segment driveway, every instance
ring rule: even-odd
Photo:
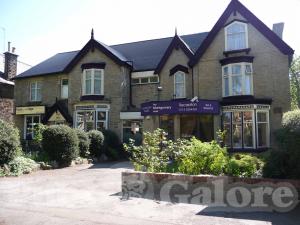
[[[165,202],[157,202],[152,200],[140,199],[120,200],[121,180],[121,171],[131,169],[129,162],[123,162],[121,163],[112,163],[93,165],[84,165],[62,169],[45,171],[39,171],[35,173],[18,177],[0,178],[0,225],[42,225],[46,224],[67,225],[80,225],[103,224],[110,225],[114,224],[131,225],[177,224],[178,225],[186,224],[235,225],[247,224],[252,225],[281,224],[279,225],[299,224],[300,209],[287,214],[263,213],[241,213],[209,212],[205,206],[198,205],[176,204]]]

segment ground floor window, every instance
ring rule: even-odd
[[[81,129],[85,131],[94,130],[92,129],[101,130],[108,129],[108,119],[109,109],[106,105],[106,107],[92,106],[78,106],[76,107],[75,116],[75,127]]]
[[[174,138],[174,116],[172,115],[161,115],[159,119],[159,127],[164,130],[167,134],[167,138],[173,140]]]
[[[214,130],[213,115],[180,115],[180,137],[183,138],[190,138],[194,136],[201,140],[201,141],[205,141],[205,142],[213,140],[214,136]]]
[[[134,140],[136,145],[141,145],[142,143],[143,124],[142,120],[124,120],[122,121],[123,131],[123,142],[125,143],[129,143],[129,140],[132,139]]]
[[[28,140],[32,140],[34,137],[34,129],[36,125],[40,123],[40,115],[25,115],[24,120],[24,139]]]
[[[229,147],[235,149],[249,149],[262,148],[269,147],[269,134],[270,136],[269,127],[269,106],[245,105],[243,106],[229,106],[223,107],[223,113],[222,118],[223,124],[223,128],[226,132],[225,144]]]

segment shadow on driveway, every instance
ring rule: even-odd
[[[263,221],[271,223],[273,225],[299,225],[300,223],[300,206],[299,204],[296,208],[289,212],[284,213],[274,212],[235,212],[228,207],[222,209],[222,208],[217,209],[216,207],[208,207],[202,210],[195,215],[206,216],[216,217],[229,218],[238,219]]]
[[[113,162],[109,162],[97,163],[92,165],[87,169],[105,169],[103,168],[110,169],[133,169],[133,168],[132,164],[128,161],[117,161]]]

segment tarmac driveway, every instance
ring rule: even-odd
[[[0,178],[0,225],[39,225],[50,224],[63,225],[120,224],[129,225],[180,224],[188,224],[235,225],[248,224],[252,225],[281,224],[287,225],[292,224],[299,224],[299,210],[286,214],[262,213],[215,213],[207,211],[206,207],[201,205],[174,204],[166,202],[157,202],[152,200],[140,199],[120,200],[121,182],[121,171],[131,169],[130,164],[127,162],[112,164],[84,165],[62,169],[45,171],[39,171],[35,173],[18,177]]]

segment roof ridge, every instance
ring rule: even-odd
[[[77,52],[81,50],[72,50],[74,51],[69,51],[56,53],[56,56],[58,54],[62,54],[66,53]]]
[[[150,41],[161,40],[171,38],[175,37],[174,36],[170,36],[170,37],[157,38],[144,40],[138,41],[129,42],[117,44],[111,45],[108,46],[113,47],[122,45],[131,44],[142,42],[146,42]],[[180,37],[188,36],[198,34],[202,34],[209,33],[207,30],[206,32],[190,33],[192,34],[177,35]]]

